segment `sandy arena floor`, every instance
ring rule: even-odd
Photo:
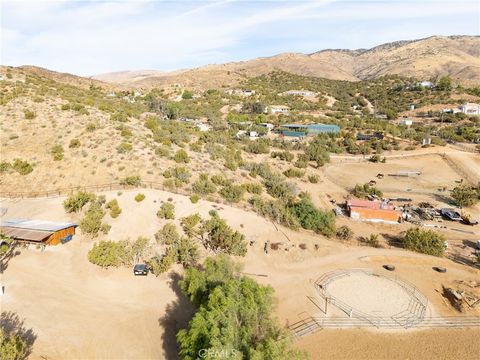
[[[327,290],[329,294],[352,307],[352,308],[368,315],[377,316],[392,316],[408,308],[411,297],[400,285],[393,281],[384,277],[358,272],[353,272],[348,275],[333,281],[328,285]]]

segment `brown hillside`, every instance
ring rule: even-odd
[[[194,69],[160,74],[155,73],[151,76],[144,72],[127,72],[95,76],[94,78],[140,87],[165,86],[178,83],[184,86],[204,88],[232,85],[247,77],[257,76],[277,70],[282,70],[295,74],[353,81],[364,79],[370,79],[389,74],[396,74],[424,79],[429,79],[448,74],[458,83],[470,86],[480,84],[480,37],[472,36],[436,36],[413,41],[401,41],[385,44],[366,50],[326,50],[311,54],[289,53],[246,61],[206,66]]]

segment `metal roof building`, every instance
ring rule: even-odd
[[[289,132],[297,133],[303,133],[303,136],[308,135],[316,135],[324,133],[340,133],[340,127],[336,125],[330,124],[286,124],[280,126],[282,132],[285,136],[289,136]]]
[[[71,240],[74,234],[77,224],[71,223],[65,223],[49,221],[39,220],[13,219],[4,221],[0,225],[0,231],[7,236],[15,239],[21,241],[39,243],[51,245],[56,245],[60,243],[64,243]]]

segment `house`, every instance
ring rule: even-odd
[[[19,241],[38,244],[49,245],[56,245],[70,241],[75,233],[75,230],[78,225],[73,223],[67,223],[39,220],[11,219],[13,220],[6,220],[0,224],[0,232],[7,236]]]
[[[350,199],[345,203],[347,212],[351,219],[373,222],[378,222],[395,224],[399,222],[401,218],[401,213],[396,210],[394,206],[385,201],[373,200]]]
[[[311,124],[307,125],[303,124],[284,124],[286,125],[281,125],[279,130],[282,135],[286,136],[303,137],[307,135],[317,135],[325,133],[339,133],[340,129],[337,125],[325,124]]]
[[[272,105],[267,108],[267,112],[269,112],[272,114],[283,114],[288,115],[290,109],[288,106],[280,105]]]
[[[468,115],[480,115],[480,105],[475,103],[467,103],[460,106],[459,107],[460,111]]]
[[[267,128],[267,131],[269,131],[273,130],[275,126],[273,124],[269,123],[261,123],[257,125]]]
[[[414,123],[413,122],[411,119],[405,118],[403,119],[401,119],[399,123],[402,125],[409,126],[410,126]]]
[[[244,96],[247,97],[255,95],[255,91],[254,90],[250,90],[232,89],[228,89],[230,90],[226,90],[226,93],[230,95]]]
[[[290,90],[279,94],[282,95],[292,95],[297,96],[312,97],[316,95],[316,93],[311,91],[305,90]]]

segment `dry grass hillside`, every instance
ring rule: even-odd
[[[204,66],[199,68],[171,73],[153,73],[149,76],[149,72],[125,72],[100,75],[93,78],[139,87],[159,87],[178,83],[188,87],[205,88],[236,84],[245,78],[269,73],[275,70],[281,70],[300,75],[320,77],[337,80],[346,80],[353,81],[377,78],[389,74],[395,74],[423,79],[430,79],[448,74],[458,83],[470,86],[480,84],[480,38],[472,36],[434,36],[429,38],[413,41],[401,41],[382,45],[366,50],[325,50],[311,54],[289,53],[246,61]]]

